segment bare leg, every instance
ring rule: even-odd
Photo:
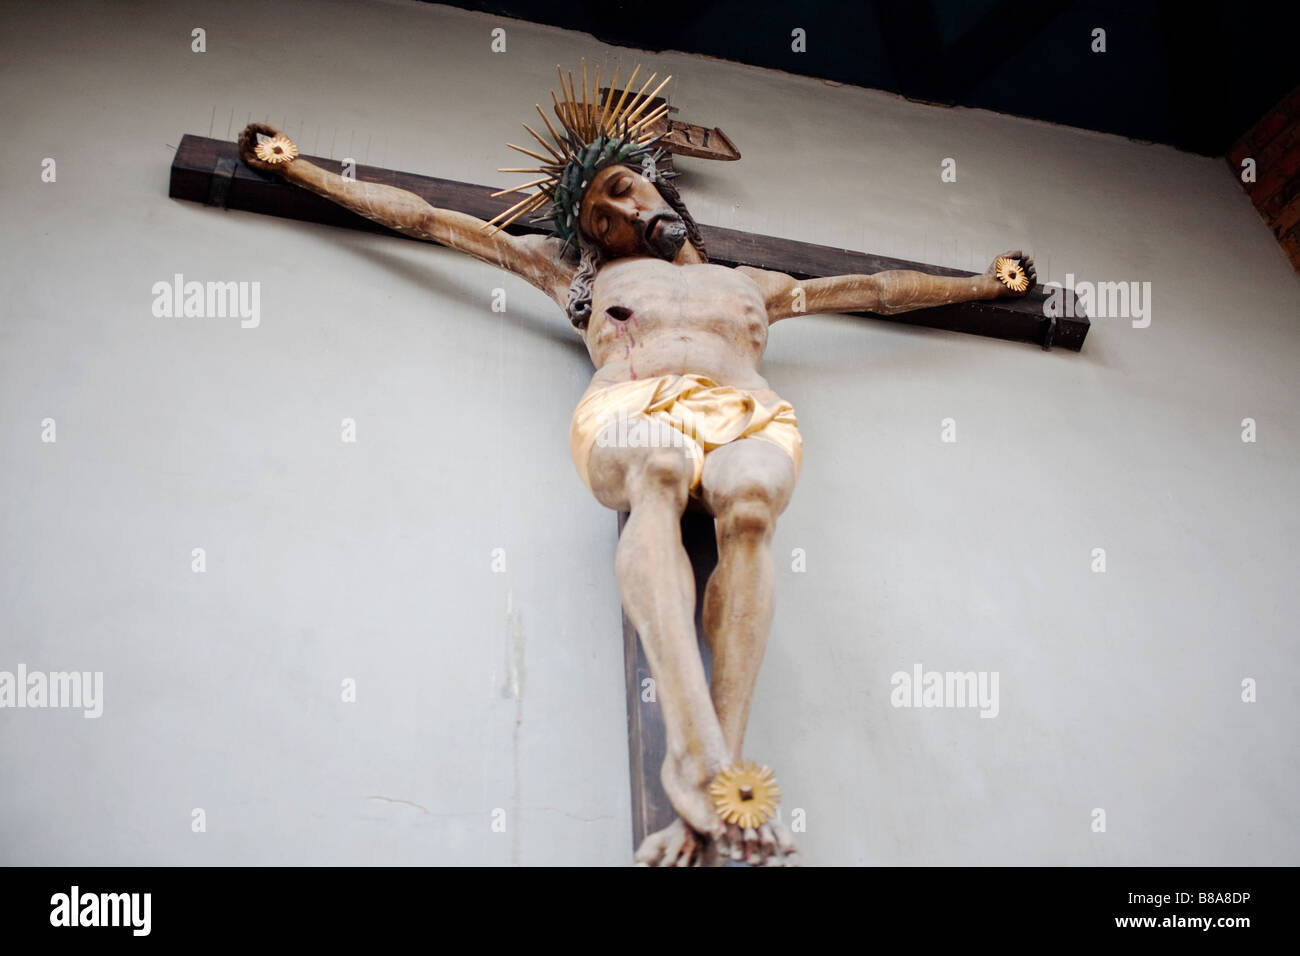
[[[674,862],[695,857],[704,846],[695,836],[715,837],[720,825],[706,786],[728,760],[726,744],[711,702],[693,622],[695,595],[693,573],[680,536],[680,519],[685,505],[691,474],[690,461],[679,448],[618,448],[597,446],[591,454],[589,473],[596,496],[605,506],[631,512],[616,552],[616,572],[624,610],[640,635],[654,678],[664,718],[668,753],[660,776],[671,803],[694,834],[663,831],[671,845],[656,846],[661,858],[645,862]],[[675,861],[661,859],[675,854]]]
[[[776,519],[789,502],[795,480],[794,465],[780,448],[761,440],[747,439],[714,450],[707,456],[703,479],[703,499],[717,520],[718,563],[707,584],[704,607],[704,628],[713,656],[711,694],[731,761],[741,760],[744,735],[755,682],[765,650],[773,614],[773,563],[770,545]]]
[[[704,627],[713,657],[711,695],[731,763],[740,761],[752,697],[771,627],[773,612],[773,566],[771,540],[777,518],[789,503],[796,477],[793,463],[782,449],[758,439],[747,439],[716,449],[707,456],[703,477],[703,498],[717,522],[718,561],[705,590]],[[726,841],[733,859],[793,865],[796,851],[787,831],[774,823],[743,833],[731,826]]]

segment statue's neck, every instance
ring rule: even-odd
[[[602,261],[599,268],[603,268],[607,265],[630,258],[638,259],[643,258],[657,259],[659,261],[668,261],[674,265],[704,264],[708,261],[702,256],[688,239],[672,260],[662,260],[655,256],[645,255],[639,255],[609,258]]]
[[[672,261],[676,265],[701,264],[706,261],[703,257],[688,239],[683,245],[676,256]]]

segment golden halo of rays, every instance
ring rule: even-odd
[[[298,156],[298,150],[295,144],[286,136],[281,134],[261,139],[253,149],[260,160],[269,164],[276,165],[287,163]]]
[[[723,821],[745,828],[757,828],[772,818],[781,794],[773,773],[769,768],[750,761],[745,761],[720,771],[708,788],[717,812]]]
[[[1016,260],[1005,257],[999,257],[995,260],[994,267],[996,278],[1005,286],[1014,292],[1023,292],[1028,286],[1029,282],[1027,274],[1024,269]]]
[[[616,68],[605,97],[601,98],[598,66],[589,84],[585,59],[581,59],[577,84],[572,71],[566,76],[557,64],[560,97],[552,90],[553,109],[559,128],[553,125],[539,103],[535,106],[550,138],[524,123],[524,128],[545,153],[509,142],[509,147],[537,161],[537,166],[498,169],[502,172],[539,174],[537,179],[492,193],[493,198],[537,187],[535,191],[500,213],[485,225],[490,229],[501,230],[519,218],[555,200],[555,188],[567,165],[585,147],[602,135],[621,137],[638,145],[647,145],[657,138],[650,130],[655,122],[667,114],[670,107],[665,103],[646,113],[646,109],[672,78],[670,74],[650,89],[659,74],[653,72],[636,93],[631,93],[641,68],[636,66],[616,101],[611,102],[619,86],[619,72]]]

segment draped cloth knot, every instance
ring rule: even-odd
[[[589,461],[593,447],[677,447],[692,458],[693,472],[690,493],[698,498],[705,453],[743,438],[755,438],[775,444],[786,452],[793,461],[797,478],[802,464],[802,442],[793,406],[788,402],[764,403],[748,390],[719,384],[702,375],[689,374],[628,381],[590,391],[579,403],[572,417],[569,448],[579,475],[590,490]]]

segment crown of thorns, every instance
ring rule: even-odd
[[[557,236],[565,241],[565,250],[575,238],[582,197],[598,172],[612,165],[635,166],[652,181],[676,175],[659,168],[666,152],[654,145],[663,136],[652,131],[654,124],[669,112],[666,103],[645,112],[672,76],[665,77],[653,91],[646,93],[658,74],[651,74],[639,91],[628,96],[641,68],[637,65],[620,95],[617,70],[601,102],[598,68],[589,89],[585,59],[580,64],[580,88],[575,85],[572,71],[567,79],[557,66],[561,95],[552,94],[554,112],[562,132],[557,132],[539,104],[536,109],[551,136],[549,140],[524,123],[524,127],[546,152],[547,156],[513,143],[506,145],[539,161],[539,166],[526,168],[500,168],[499,172],[542,173],[542,177],[492,194],[496,197],[537,187],[535,191],[493,218],[487,225],[498,231],[525,214],[550,206],[532,222],[552,219]]]

